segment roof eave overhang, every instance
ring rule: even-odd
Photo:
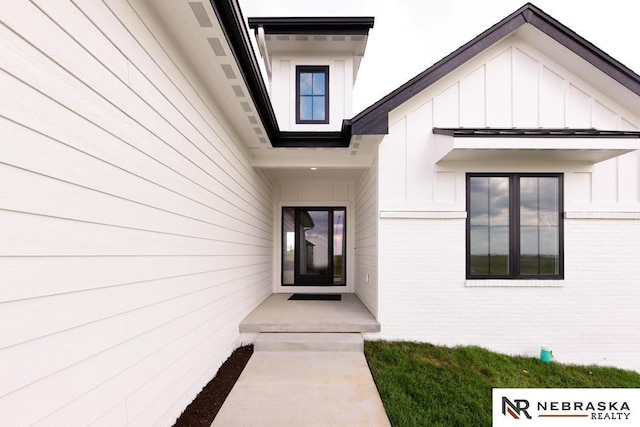
[[[329,35],[367,35],[369,31],[374,25],[374,17],[257,17],[248,19],[249,28],[256,30],[261,26],[264,30],[265,34],[306,34]]]
[[[285,132],[280,130],[270,98],[250,42],[242,14],[236,0],[210,0],[212,6],[236,61],[255,107],[272,147],[348,147],[350,143],[352,126],[350,120],[343,120],[341,131],[337,132]]]

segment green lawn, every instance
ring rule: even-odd
[[[479,427],[491,425],[491,406],[492,388],[563,388],[640,387],[640,373],[611,368],[541,363],[537,358],[512,357],[494,353],[478,347],[465,347],[449,348],[417,343],[401,342],[367,341],[365,345],[365,354],[388,415],[394,427],[407,426],[442,426]]]

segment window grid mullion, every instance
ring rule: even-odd
[[[488,266],[488,271],[490,275],[492,272],[492,266],[491,245],[491,234],[492,230],[491,223],[491,216],[490,211],[491,205],[490,200],[491,202],[491,177],[487,178],[488,183],[487,212],[488,213],[487,224],[487,236],[488,242],[487,246]]]
[[[509,205],[510,207],[510,237],[514,243],[510,245],[510,265],[511,269],[510,276],[512,278],[520,278],[520,265],[519,263],[520,247],[520,186],[519,175],[513,175],[510,179],[510,197],[512,198]]]
[[[541,211],[540,206],[540,179],[538,176],[537,181],[536,195],[537,197],[537,270],[536,274],[540,275],[541,269],[541,226],[540,215]]]

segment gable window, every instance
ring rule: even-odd
[[[493,278],[498,279],[563,279],[563,248],[562,195],[563,185],[562,174],[467,174],[467,279]]]
[[[324,124],[329,123],[329,66],[296,66],[296,123],[303,124]]]

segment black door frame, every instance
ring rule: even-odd
[[[346,206],[282,206],[282,213],[286,209],[295,210],[295,223],[294,228],[295,234],[294,267],[294,284],[284,284],[284,257],[282,250],[280,254],[281,260],[281,286],[346,286],[346,251],[347,245],[346,238],[347,234],[346,229],[346,222],[347,210]],[[328,213],[327,232],[330,241],[327,245],[327,252],[328,262],[326,274],[320,275],[306,275],[301,273],[301,261],[305,258],[301,256],[301,251],[306,249],[306,245],[303,244],[304,234],[299,232],[301,230],[302,216],[306,211],[320,211]],[[343,212],[342,225],[343,223],[342,240],[342,260],[341,279],[340,283],[334,283],[334,247],[333,243],[334,235],[334,220],[336,211]],[[284,213],[282,216],[282,227],[284,227]],[[281,243],[283,246],[287,243],[283,241]]]

